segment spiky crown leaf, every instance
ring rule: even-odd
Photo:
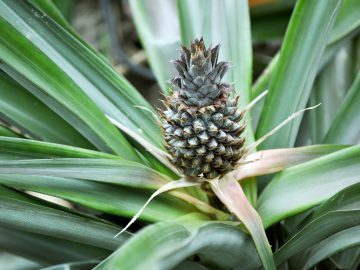
[[[226,61],[218,63],[218,57],[220,46],[218,45],[213,48],[206,49],[203,38],[199,40],[197,38],[191,45],[190,50],[183,46],[180,55],[180,59],[173,61],[173,63],[179,75],[172,80],[175,89],[178,93],[178,98],[187,105],[199,108],[207,106],[221,103],[227,100],[229,94],[232,90],[232,87],[226,83],[221,83],[221,80],[230,67],[230,63]]]

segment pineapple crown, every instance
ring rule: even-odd
[[[221,80],[230,67],[230,63],[226,61],[218,63],[218,57],[220,46],[218,45],[213,48],[209,47],[207,50],[203,38],[199,39],[201,40],[196,39],[191,43],[190,50],[183,45],[180,52],[180,59],[172,61],[179,75],[171,80],[171,82],[175,88],[175,94],[179,100],[191,107],[200,108],[212,105],[219,105],[227,101],[229,94],[232,90],[232,86],[226,83],[221,83]]]

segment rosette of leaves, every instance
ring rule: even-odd
[[[223,78],[234,85],[234,95],[239,95],[238,110],[242,110],[266,90],[267,96],[242,118],[248,124],[242,134],[245,139],[245,148],[269,132],[293,113],[322,102],[321,106],[288,124],[248,155],[242,164],[218,180],[210,180],[211,191],[204,191],[195,183],[191,188],[170,162],[156,111],[123,76],[119,74],[100,54],[78,36],[51,1],[19,1],[1,0],[0,5],[0,135],[0,229],[1,265],[10,265],[15,269],[257,269],[314,269],[357,269],[359,262],[359,177],[360,173],[359,120],[360,83],[359,70],[359,2],[354,0],[309,1],[301,0],[291,4],[287,1],[271,2],[249,8],[247,1],[186,1],[130,1],[132,15],[152,70],[166,96],[170,94],[166,82],[176,74],[167,62],[176,58],[176,49],[182,44],[188,47],[192,39],[203,36],[205,44],[222,44],[219,60],[229,60],[233,67]],[[156,190],[164,191],[164,186],[181,187],[163,192],[147,205],[135,226],[114,238]],[[281,44],[281,49],[271,61],[252,47],[260,42]],[[256,81],[252,77],[252,70],[263,70],[264,60],[268,66]],[[43,195],[50,195],[53,202],[48,202]]]

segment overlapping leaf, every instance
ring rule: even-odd
[[[17,188],[29,190],[62,198],[97,210],[102,212],[125,217],[133,217],[151,195],[151,192],[131,188],[119,187],[105,183],[94,182],[85,180],[58,177],[42,176],[0,174],[0,183]],[[190,205],[178,199],[168,196],[160,196],[153,201],[144,211],[140,217],[141,220],[154,221],[173,219],[196,210]]]
[[[146,268],[150,270],[171,269],[190,256],[196,254],[200,255],[201,263],[206,266],[239,269],[257,269],[259,266],[259,259],[249,238],[240,230],[232,226],[219,223],[196,221],[193,216],[191,220],[179,222],[164,222],[149,226],[138,233],[123,246],[96,267],[95,270],[106,269],[112,269],[118,267],[122,267],[126,269],[142,269]]]
[[[303,1],[299,0],[296,5],[284,39],[278,64],[269,87],[269,93],[266,98],[259,124],[257,130],[257,137],[260,137],[269,131],[284,120],[292,113],[301,109],[305,108],[320,61],[331,29],[340,5],[341,1],[337,0],[325,1]],[[294,120],[291,124],[285,127],[274,136],[266,141],[260,148],[264,149],[269,148],[275,148],[293,146],[298,131],[300,120]]]
[[[5,74],[1,72],[0,75],[0,93],[1,97],[0,104],[0,110],[1,116],[6,116],[5,121],[9,122],[21,130],[35,139],[77,146],[87,148],[94,148],[82,135],[49,108],[20,85]]]
[[[344,246],[348,245],[349,247],[358,243],[360,239],[355,237],[349,237],[349,232],[356,232],[360,229],[356,228],[360,223],[360,184],[355,184],[341,191],[327,201],[312,214],[310,218],[299,231],[290,236],[289,241],[276,252],[276,262],[280,264],[295,254],[307,248],[312,247],[307,253],[302,254],[297,264],[296,269],[307,269],[326,256],[318,254],[315,258],[313,254],[317,252],[324,253],[329,255]],[[347,241],[343,244],[339,240]]]
[[[145,107],[151,110],[151,108],[132,86],[116,73],[106,62],[90,49],[82,44],[78,39],[55,23],[47,16],[42,13],[29,3],[24,2],[9,1],[3,4],[4,12],[3,16],[19,31],[25,36],[31,36],[30,40],[32,45],[28,44],[27,48],[24,52],[34,49],[34,52],[29,54],[38,55],[36,48],[40,48],[44,54],[41,58],[42,65],[38,66],[39,70],[33,71],[32,76],[37,75],[45,69],[45,62],[52,67],[47,69],[47,73],[58,68],[57,64],[61,63],[61,70],[56,73],[59,79],[62,75],[61,86],[68,84],[68,90],[71,89],[76,93],[75,98],[79,99],[81,95],[79,88],[92,98],[99,107],[106,113],[126,125],[139,135],[146,138],[156,145],[161,146],[161,141],[158,140],[160,132],[151,115],[134,105]],[[49,86],[44,84],[44,78],[41,79],[39,85],[47,91],[51,90]],[[22,73],[31,71],[25,68],[21,69]],[[13,60],[12,64],[18,71],[20,67],[15,65]],[[75,102],[68,97],[67,103]],[[56,94],[62,93],[58,88]],[[14,50],[17,54],[22,52]],[[104,120],[102,126],[108,121]],[[10,14],[14,15],[14,10],[16,15],[11,17]],[[20,46],[19,42],[13,43]],[[32,18],[28,21],[24,18]],[[98,120],[103,119],[99,115]],[[12,60],[8,58],[7,63]],[[5,10],[10,11],[5,14]],[[34,76],[30,78],[34,81]],[[54,95],[54,90],[50,92]],[[82,96],[83,102],[86,100]],[[68,108],[71,104],[66,104]],[[20,23],[16,24],[17,19]]]
[[[0,227],[0,244],[1,250],[14,254],[16,254],[20,256],[39,263],[41,265],[46,265],[57,264],[71,261],[90,260],[94,258],[100,258],[108,255],[111,251],[96,247],[62,239],[51,236],[47,236],[26,231],[22,231],[11,229],[12,228]]]
[[[325,138],[325,142],[339,143],[340,142],[346,144],[355,144],[360,142],[360,127],[359,123],[360,119],[359,109],[360,95],[360,72],[359,72],[351,88],[346,96],[344,101],[339,109],[331,126]]]
[[[106,222],[102,222],[98,220],[90,218],[63,210],[29,202],[29,200],[22,200],[20,196],[15,196],[5,188],[1,188],[0,199],[0,223],[2,227],[9,227],[13,229],[50,236],[56,235],[56,237],[67,240],[87,244],[93,246],[111,250],[116,248],[129,236],[125,233],[122,237],[115,239],[113,237],[119,229],[119,228]]]
[[[360,145],[356,145],[293,167],[285,170],[277,175],[268,185],[260,196],[258,203],[258,210],[263,220],[265,228],[288,217],[302,212],[324,201],[342,189],[352,184],[360,182]]]

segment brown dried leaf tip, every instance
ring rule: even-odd
[[[180,53],[180,59],[172,61],[179,75],[171,80],[174,90],[173,94],[165,103],[167,108],[162,114],[162,126],[166,142],[166,146],[172,157],[171,161],[185,176],[200,177],[210,179],[220,176],[232,170],[236,162],[244,155],[244,139],[241,135],[246,126],[239,124],[244,115],[237,107],[238,96],[234,101],[228,97],[233,89],[231,85],[220,81],[231,66],[228,61],[218,62],[219,46],[207,49],[202,38],[191,43],[190,49],[183,46]]]

